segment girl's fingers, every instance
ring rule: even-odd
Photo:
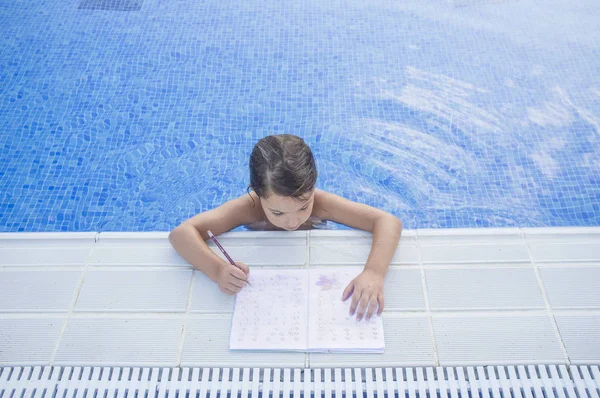
[[[378,305],[378,301],[374,295],[369,299],[369,301],[365,318],[367,321],[371,319],[376,310]]]
[[[238,293],[243,287],[244,286],[238,286],[231,282],[229,282],[229,284],[226,288],[234,292],[234,294]]]
[[[361,297],[358,308],[357,317],[358,321],[362,320],[368,307],[369,303],[369,295],[364,293]]]
[[[247,278],[247,274],[243,271],[236,267],[231,265],[228,270],[229,270],[229,274],[233,276],[238,279],[244,280],[244,282]]]
[[[342,301],[346,301],[352,294],[354,290],[354,283],[353,281],[349,283],[349,284],[345,289],[342,296]]]
[[[233,267],[230,267],[229,273],[232,278],[232,280],[236,280],[237,281],[236,286],[244,287],[247,283],[247,275],[242,271],[232,266]]]
[[[236,293],[236,292],[232,290],[227,287],[222,287],[221,290],[223,293],[231,295],[235,295]]]
[[[355,313],[358,306],[361,295],[361,293],[360,292],[356,292],[352,294],[352,299],[349,311],[349,313],[351,316]]]
[[[228,281],[230,288],[233,287],[237,288],[236,292],[242,289],[246,284],[245,280],[237,278],[236,276],[230,274],[230,277]]]
[[[378,296],[377,300],[378,306],[377,314],[380,315],[382,312],[384,308],[384,298],[383,293],[380,293]]]
[[[245,264],[242,262],[235,262],[241,269],[242,270],[244,274],[248,275],[250,271],[249,267]]]

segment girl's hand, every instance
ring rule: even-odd
[[[220,269],[217,281],[219,287],[222,292],[227,294],[234,295],[247,285],[247,281],[249,273],[249,269],[248,266],[241,262],[235,262],[240,268],[227,263],[228,264]]]
[[[352,295],[352,300],[349,314],[353,316],[356,311],[358,322],[365,316],[365,320],[370,320],[376,309],[378,316],[383,311],[384,303],[383,291],[384,281],[384,277],[372,270],[365,269],[357,277],[352,280],[343,292],[342,300],[345,301]]]

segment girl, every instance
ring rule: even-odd
[[[221,259],[204,242],[209,239],[208,230],[217,235],[243,225],[262,225],[263,229],[290,230],[311,228],[313,222],[328,220],[373,233],[373,241],[371,251],[363,270],[344,290],[342,300],[346,300],[351,296],[350,316],[356,314],[358,320],[371,318],[376,309],[379,315],[384,307],[383,289],[386,272],[399,242],[402,228],[401,221],[393,215],[366,205],[353,202],[333,194],[316,189],[317,170],[311,150],[300,137],[285,134],[268,136],[262,139],[254,146],[250,158],[250,182],[248,194],[229,201],[214,209],[197,215],[177,226],[169,235],[169,240],[176,251],[187,261],[217,283],[221,291],[228,294],[235,294],[245,286],[250,269],[243,262],[236,262],[238,268]]]

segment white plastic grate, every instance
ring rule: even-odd
[[[73,367],[10,367],[0,368],[0,398],[191,398],[242,397],[267,398],[280,397],[301,398],[308,397],[331,398],[377,397],[428,398],[444,397],[461,398],[552,398],[600,398],[600,371],[598,366],[581,366],[532,365],[528,366],[512,366],[412,368],[261,369],[257,368],[161,368]]]

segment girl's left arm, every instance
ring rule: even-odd
[[[342,299],[345,300],[352,296],[350,311],[351,316],[356,312],[358,321],[363,318],[370,319],[377,308],[378,315],[382,312],[384,305],[383,287],[385,275],[397,248],[401,234],[402,226],[400,219],[388,213],[370,206],[350,201],[339,196],[320,190],[315,191],[315,207],[312,215],[373,233],[373,240],[371,250],[364,268],[361,274],[351,281],[344,291]]]

